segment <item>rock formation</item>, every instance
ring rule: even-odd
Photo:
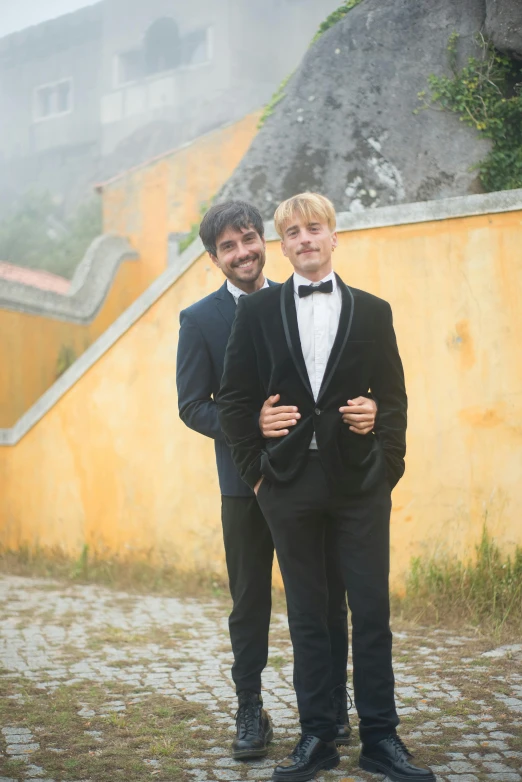
[[[435,108],[413,113],[420,106],[418,93],[428,89],[428,75],[448,73],[448,42],[453,32],[458,34],[457,55],[460,66],[472,55],[479,56],[475,35],[486,30],[501,49],[520,52],[522,0],[363,0],[312,45],[285,89],[285,97],[274,109],[238,168],[218,196],[219,202],[228,198],[243,198],[257,204],[267,219],[273,216],[274,208],[281,200],[303,190],[316,189],[331,197],[338,211],[355,211],[402,202],[415,202],[481,191],[475,165],[489,153],[490,142],[459,120],[458,115]]]
[[[503,52],[518,59],[522,59],[522,0],[487,0],[486,33],[496,47]]]

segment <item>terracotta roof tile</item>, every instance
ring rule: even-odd
[[[51,291],[59,294],[66,295],[70,287],[70,281],[64,278],[47,271],[22,267],[9,263],[0,261],[0,280],[2,279],[37,288],[42,290]]]

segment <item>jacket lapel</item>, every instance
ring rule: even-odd
[[[220,313],[231,329],[234,322],[236,311],[236,305],[233,296],[228,290],[226,281],[223,286],[216,291],[215,298],[216,305]]]
[[[232,295],[229,291],[226,282],[215,293],[215,299],[217,308],[229,326],[232,328],[236,313],[237,306]],[[281,284],[267,280],[269,287],[276,287]]]
[[[283,326],[287,344],[290,354],[300,378],[305,387],[313,397],[313,394],[308,375],[303,355],[300,341],[295,302],[294,287],[294,279],[292,275],[281,287],[280,303]]]
[[[333,346],[328,360],[323,379],[318,396],[318,402],[326,390],[337,368],[350,334],[354,313],[354,297],[350,288],[340,278],[336,273],[336,280],[341,292],[342,302],[339,324]]]

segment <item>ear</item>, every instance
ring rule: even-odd
[[[209,252],[208,255],[211,260],[214,264],[216,266],[220,269],[220,265],[218,260],[216,256]]]
[[[337,232],[333,232],[332,235],[332,249],[335,249],[338,245],[338,237]]]
[[[286,252],[285,245],[283,240],[281,240],[281,248],[282,252],[285,257],[288,257],[288,253]]]

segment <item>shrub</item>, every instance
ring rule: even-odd
[[[522,623],[522,549],[517,547],[513,556],[504,556],[489,534],[485,524],[480,542],[476,547],[476,557],[465,564],[453,559],[437,558],[423,560],[419,558],[414,559],[408,580],[404,602],[405,607],[418,613],[419,617],[439,619],[462,619],[476,625],[491,626],[498,631],[508,624],[520,627]]]
[[[68,278],[72,277],[76,267],[83,257],[91,242],[103,232],[101,202],[97,197],[83,203],[72,217],[64,217],[62,208],[57,205],[49,193],[32,192],[24,196],[11,212],[0,221],[0,259],[21,266],[38,269],[43,269]]]
[[[418,94],[423,103],[422,108],[430,108],[436,103],[443,109],[459,114],[461,121],[472,127],[493,142],[493,148],[486,158],[477,166],[483,187],[488,192],[518,188],[522,187],[522,65],[501,54],[480,34],[476,38],[480,53],[478,57],[471,57],[460,71],[457,66],[457,47],[459,36],[454,32],[448,42],[448,56],[451,76],[429,76],[428,80],[432,93],[427,99],[425,91]]]

